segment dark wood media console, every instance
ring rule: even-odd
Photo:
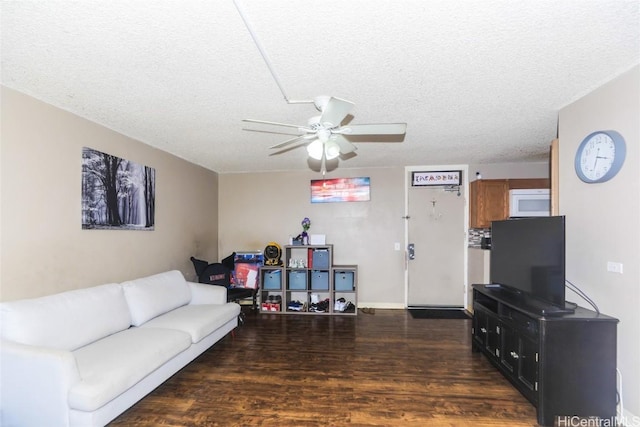
[[[613,420],[616,414],[616,337],[617,319],[577,306],[572,314],[505,288],[475,284],[473,288],[473,304],[472,349],[483,353],[489,360],[537,409],[537,420],[540,425],[553,426],[556,417],[596,417]]]

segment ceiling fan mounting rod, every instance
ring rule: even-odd
[[[269,57],[253,29],[251,26],[249,21],[242,6],[238,0],[233,0],[234,4],[245,24],[248,30],[267,66],[281,92],[285,100],[288,104],[309,103],[314,103],[314,100],[291,100],[287,95],[280,80],[277,75]]]

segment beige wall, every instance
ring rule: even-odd
[[[513,163],[481,164],[473,164],[469,165],[469,181],[476,181],[476,172],[480,172],[483,179],[506,179],[535,178],[549,178],[549,161],[543,161],[541,162]]]
[[[404,168],[339,169],[339,176],[371,176],[371,202],[315,204],[309,203],[309,180],[320,178],[316,172],[251,173],[218,175],[91,122],[8,89],[2,87],[1,172],[0,301],[37,296],[114,281],[121,281],[177,267],[190,279],[194,276],[188,257],[192,255],[214,261],[235,250],[262,250],[269,241],[285,244],[289,236],[301,232],[300,220],[307,215],[312,221],[311,232],[326,234],[328,243],[334,243],[335,263],[358,263],[360,270],[359,302],[404,305],[404,253],[393,249],[395,241],[404,245]],[[560,111],[560,211],[567,216],[567,277],[591,296],[605,313],[621,319],[618,331],[618,366],[623,375],[625,408],[640,415],[640,268],[640,140],[638,95],[639,67]],[[156,168],[156,231],[82,231],[80,224],[81,147],[89,147]],[[580,140],[594,129],[616,129],[626,137],[628,156],[620,175],[606,184],[587,185],[578,180],[573,170],[573,157]],[[470,165],[471,180],[478,169],[487,178],[548,177],[545,162],[519,177],[509,166]],[[606,272],[606,261],[623,262],[624,275]],[[567,298],[585,304],[569,292]]]
[[[387,306],[404,306],[404,251],[394,251],[394,243],[399,241],[404,248],[404,168],[340,169],[326,177],[350,177],[367,176],[371,178],[371,202],[331,203],[310,203],[310,179],[321,179],[321,174],[309,171],[297,172],[227,174],[219,175],[219,253],[221,258],[235,250],[262,250],[271,240],[285,246],[290,235],[295,236],[302,231],[300,223],[305,216],[312,220],[310,234],[325,234],[327,242],[334,245],[334,264],[358,264],[359,286],[358,298],[360,306],[375,305],[383,302]]]
[[[189,279],[195,276],[189,257],[193,254],[212,259],[217,258],[217,174],[187,162],[89,121],[9,89],[2,87],[1,170],[1,223],[0,300],[10,300],[43,295],[110,282],[118,282],[171,269],[180,269]],[[81,230],[81,158],[83,145],[152,167],[156,169],[156,214],[154,231]]]
[[[567,235],[566,255],[567,259],[567,278],[580,288],[596,302],[602,312],[620,319],[618,327],[618,367],[622,373],[625,409],[640,416],[640,155],[640,103],[638,95],[640,91],[640,66],[635,68],[560,111],[559,155],[560,163],[559,186],[561,215],[566,215]],[[574,169],[574,158],[577,147],[585,136],[595,130],[618,130],[626,140],[627,154],[626,160],[619,174],[610,181],[599,184],[585,184],[577,178]],[[607,272],[607,261],[621,262],[624,266],[623,274]],[[571,292],[567,292],[567,299],[587,305]]]
[[[405,198],[405,168],[384,168],[352,169],[342,168],[330,174],[326,178],[367,176],[371,178],[371,202],[310,204],[310,179],[321,179],[321,174],[309,171],[263,173],[221,174],[219,178],[219,253],[221,258],[236,250],[263,250],[268,242],[273,241],[285,246],[290,235],[295,236],[301,231],[300,221],[307,215],[312,221],[311,233],[326,234],[328,243],[334,244],[334,264],[357,264],[359,269],[358,306],[401,308],[406,307],[405,270],[404,248],[405,244],[404,214]],[[521,163],[498,165],[480,165],[482,170],[501,178],[529,178],[548,177],[548,165],[544,163]],[[400,243],[401,251],[394,250],[394,243]]]

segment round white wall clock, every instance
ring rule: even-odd
[[[600,183],[608,181],[616,175],[620,170],[624,162],[626,154],[626,145],[623,137],[616,131],[608,130],[593,132],[583,139],[576,152],[575,159],[575,170],[578,177],[583,181],[587,183]]]

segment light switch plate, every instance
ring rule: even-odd
[[[607,261],[607,271],[622,274],[623,272],[623,265],[622,263],[614,262],[609,261],[608,263]]]

